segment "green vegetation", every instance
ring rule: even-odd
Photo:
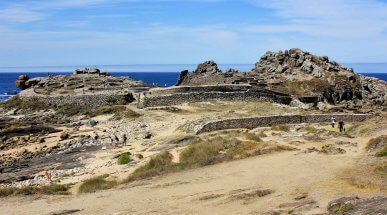
[[[179,159],[179,163],[172,163],[173,157],[169,152],[161,153],[155,156],[145,165],[137,169],[133,174],[129,176],[126,182],[152,177],[184,169],[191,169],[214,164],[226,161],[245,158],[258,155],[288,150],[295,150],[293,148],[286,146],[265,143],[260,139],[259,134],[251,133],[245,131],[235,130],[230,131],[222,131],[216,134],[209,134],[208,136],[201,138],[197,137],[190,140],[187,147],[182,150]]]
[[[387,135],[381,135],[383,136],[378,136],[380,137],[370,139],[367,145],[366,149],[370,151],[373,150],[380,150],[374,155],[377,157],[386,157],[387,155]]]
[[[363,128],[359,130],[359,134],[361,135],[368,134],[370,130],[369,128]]]
[[[163,152],[159,154],[158,154],[150,159],[150,161],[145,165],[135,170],[125,181],[126,182],[130,182],[135,180],[147,178],[157,176],[162,174],[163,173],[170,172],[176,169],[176,165],[172,162],[173,156],[168,152]]]
[[[273,126],[270,128],[274,131],[280,131],[289,132],[290,130],[289,126],[283,125],[276,125],[278,126]]]
[[[117,159],[117,163],[120,165],[124,165],[129,163],[131,160],[130,155],[132,154],[129,152],[125,152],[127,153],[124,153],[120,155],[119,156]]]
[[[4,102],[0,103],[0,107],[4,108],[5,110],[18,109],[24,112],[27,111],[36,111],[40,110],[49,109],[49,107],[36,99],[30,99],[28,102],[24,101],[17,95],[18,96],[13,96],[13,97]]]
[[[340,207],[333,211],[335,213],[333,214],[338,214],[342,215],[351,210],[352,208],[348,205],[344,203],[341,203]]]
[[[87,180],[82,183],[79,188],[78,192],[81,193],[92,193],[101,190],[105,190],[110,189],[118,185],[118,182],[116,181],[110,181],[105,179],[109,176],[107,175],[103,175],[101,176],[95,177]]]
[[[316,133],[317,131],[317,129],[313,127],[306,127],[305,130],[307,133]]]
[[[326,81],[318,78],[312,78],[314,79],[299,81],[288,81],[281,86],[276,86],[275,89],[276,90],[283,93],[288,94],[300,96],[312,96],[316,94],[319,94],[323,92],[323,90],[331,88],[330,84]]]
[[[387,146],[383,146],[385,147],[381,150],[377,152],[375,156],[380,157],[386,157],[387,155]]]
[[[32,195],[36,194],[49,195],[70,195],[69,191],[68,191],[70,187],[67,185],[53,184],[49,184],[51,185],[43,186],[27,186],[20,188],[0,188],[0,197],[14,196],[21,195]]]
[[[142,116],[142,115],[132,110],[128,109],[123,111],[118,111],[114,113],[113,119],[117,120],[124,119],[135,119],[141,116]]]

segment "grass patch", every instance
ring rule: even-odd
[[[141,117],[142,115],[132,110],[128,109],[124,111],[115,112],[115,113],[113,117],[114,120],[129,119],[135,119]]]
[[[280,131],[289,132],[290,130],[289,126],[283,125],[275,125],[277,126],[273,126],[272,125],[271,130],[276,131]]]
[[[263,143],[258,134],[237,130],[230,131],[224,131],[214,134],[210,134],[202,138],[197,137],[190,140],[187,147],[182,150],[179,156],[179,163],[172,163],[173,158],[171,154],[167,152],[164,152],[155,156],[145,165],[137,169],[133,174],[129,176],[126,182],[152,177],[183,169],[191,169],[214,164],[226,161],[245,158],[257,155],[266,154],[281,151],[290,150],[294,150],[294,148],[280,145]]]
[[[69,185],[51,184],[50,185],[44,186],[27,186],[20,188],[0,188],[0,197],[14,196],[27,195],[33,195],[37,194],[48,195],[70,195],[69,190],[70,186]]]
[[[317,131],[317,129],[313,127],[306,127],[305,130],[307,133],[316,133]]]
[[[129,163],[131,160],[130,155],[132,154],[129,152],[125,152],[127,153],[122,153],[117,159],[117,163],[120,165],[124,165]]]
[[[344,203],[341,203],[340,207],[339,207],[335,210],[333,211],[335,215],[336,214],[344,214],[352,209],[351,206],[348,205]]]
[[[368,128],[363,128],[359,130],[359,134],[362,135],[368,134],[370,131],[370,129]]]
[[[20,110],[24,112],[31,111],[35,111],[49,109],[49,106],[46,105],[38,100],[33,98],[27,101],[22,100],[18,95],[16,95],[7,100],[7,101],[0,103],[0,107],[4,108],[6,110],[16,109]]]
[[[368,143],[366,148],[368,151],[372,151],[381,149],[380,151],[376,153],[377,158],[378,157],[382,157],[386,156],[387,150],[387,135],[381,135],[383,136],[378,136],[380,137],[370,139]]]
[[[169,152],[163,152],[159,154],[158,154],[150,159],[150,161],[145,165],[135,170],[125,181],[126,182],[130,182],[136,180],[152,177],[160,175],[164,173],[169,172],[174,170],[176,166],[172,161],[173,157]]]
[[[100,190],[105,190],[110,189],[118,185],[118,182],[114,181],[110,181],[106,179],[109,176],[107,175],[103,175],[101,176],[95,177],[87,180],[82,183],[79,188],[78,192],[81,193],[93,193]]]
[[[384,148],[376,153],[375,156],[378,157],[386,157],[387,155],[387,146],[384,146]]]

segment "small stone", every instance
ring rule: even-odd
[[[61,132],[60,138],[61,140],[65,140],[69,138],[70,136],[67,132],[63,132],[62,134]]]

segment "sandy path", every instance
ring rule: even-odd
[[[177,173],[149,181],[138,182],[117,189],[90,194],[67,197],[32,197],[3,199],[0,204],[0,214],[43,214],[68,209],[81,209],[80,214],[246,214],[253,213],[260,214],[270,209],[275,209],[282,203],[287,203],[301,193],[309,193],[309,197],[318,201],[316,207],[309,212],[324,212],[326,206],[329,201],[343,195],[349,196],[351,192],[362,195],[359,191],[331,186],[330,181],[334,180],[336,173],[355,164],[357,160],[356,156],[349,157],[344,155],[333,156],[316,154],[307,154],[296,152],[286,152],[256,157],[248,159],[224,163],[199,169]],[[231,193],[236,193],[241,189],[246,189],[244,193],[256,189],[273,189],[274,193],[264,197],[247,200],[230,200]],[[213,194],[209,200],[198,200],[202,197],[208,197]]]

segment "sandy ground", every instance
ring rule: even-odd
[[[311,214],[324,213],[328,202],[341,197],[354,195],[365,197],[387,195],[387,182],[385,176],[376,175],[373,169],[368,168],[369,163],[375,162],[373,157],[368,154],[365,149],[366,144],[370,138],[387,134],[386,126],[382,126],[370,135],[361,135],[355,138],[335,137],[320,141],[310,141],[306,140],[296,132],[283,133],[271,135],[263,139],[267,142],[283,144],[296,147],[297,151],[281,152],[228,162],[202,168],[174,173],[148,180],[138,181],[110,190],[89,194],[76,194],[68,196],[42,196],[12,197],[1,199],[0,204],[0,214],[48,214],[65,210],[81,210],[73,214],[259,214],[263,214],[269,211],[278,211],[284,214],[290,213]],[[62,183],[78,182],[94,176],[108,173],[119,179],[125,178],[136,168],[146,162],[148,157],[158,152],[150,149],[172,139],[186,135],[180,127],[186,123],[208,117],[216,118],[229,114],[212,110],[202,113],[197,110],[182,107],[191,112],[176,114],[154,111],[140,119],[148,125],[155,137],[144,145],[144,139],[135,139],[131,141],[129,146],[112,149],[95,153],[93,158],[83,161],[88,169],[94,170],[84,174],[63,179]],[[305,153],[304,151],[312,147],[320,148],[327,144],[333,144],[338,141],[345,141],[356,142],[358,146],[341,146],[347,153],[336,155],[322,154],[317,152]],[[104,166],[108,162],[115,162],[114,155],[130,150],[133,154],[140,153],[144,155],[145,159],[139,160],[133,165],[124,166],[116,165]],[[262,190],[272,190],[272,193],[261,197],[252,194]],[[101,123],[97,130],[112,129]],[[312,125],[317,128],[330,129],[326,126]],[[172,149],[172,154],[177,155],[179,149]],[[261,128],[270,134],[270,128]],[[248,114],[249,111],[240,113],[240,115]],[[108,118],[98,118],[102,122]],[[239,111],[237,107],[231,111]],[[383,162],[387,160],[380,160],[376,162]],[[75,194],[77,186],[73,188]],[[217,107],[213,109],[222,109]]]

